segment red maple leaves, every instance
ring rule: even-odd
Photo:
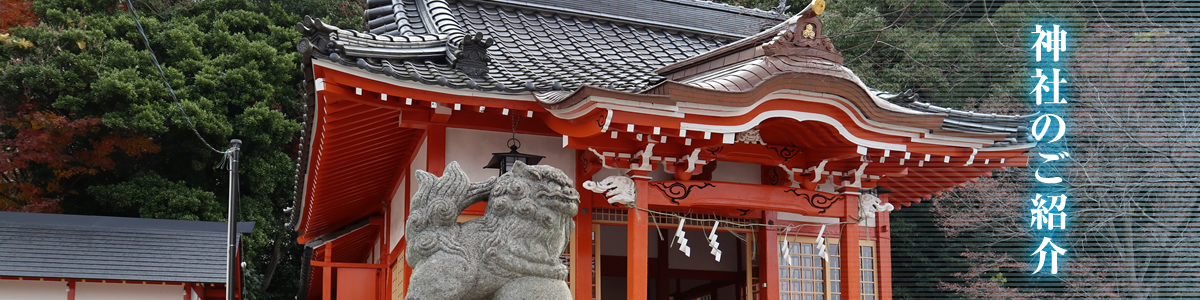
[[[0,167],[0,209],[14,211],[43,212],[60,212],[58,204],[63,193],[71,190],[64,186],[71,179],[81,175],[94,175],[114,168],[116,164],[113,159],[115,153],[134,158],[146,153],[156,153],[160,149],[152,140],[142,135],[130,135],[115,131],[101,134],[100,118],[83,118],[74,120],[46,111],[25,111],[16,116],[3,119],[3,126],[16,135],[6,136],[0,135]]]
[[[32,10],[30,1],[22,0],[0,0],[0,33],[9,33],[9,28],[17,26],[33,26],[38,17]]]

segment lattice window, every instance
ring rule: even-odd
[[[400,250],[401,252],[391,267],[392,272],[392,292],[391,299],[396,300],[402,300],[405,286],[404,283],[405,278],[404,277],[405,257],[404,250]]]
[[[779,246],[782,250],[786,243],[790,243],[790,249],[789,253],[784,254],[782,259],[786,259],[790,264],[779,266],[781,299],[790,300],[818,300],[825,299],[826,293],[825,288],[827,281],[825,264],[821,257],[817,255],[816,245],[810,241],[795,242],[781,241]],[[792,240],[807,240],[801,236]]]
[[[878,293],[877,291],[876,278],[876,269],[874,251],[874,247],[870,246],[860,246],[860,274],[861,296],[861,300],[875,300]]]
[[[841,269],[840,264],[840,244],[839,246],[835,240],[832,243],[828,245],[829,259],[830,271],[829,273],[831,277],[830,284],[830,299],[835,300],[841,300],[840,291],[840,273]]]
[[[788,265],[779,264],[779,269],[781,300],[815,300],[826,299],[841,300],[840,281],[841,270],[840,263],[840,248],[837,239],[830,239],[827,250],[830,259],[827,264],[816,254],[815,237],[791,236],[786,238],[790,245],[789,253],[783,255],[782,259],[788,259]],[[878,300],[878,277],[874,241],[860,241],[860,270],[861,300]],[[778,245],[782,250],[784,241]],[[779,236],[782,241],[784,236]]]

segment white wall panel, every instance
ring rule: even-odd
[[[75,300],[177,300],[182,298],[185,293],[182,285],[140,284],[102,283],[80,282],[76,284],[76,289]]]
[[[506,132],[489,131],[453,128],[446,128],[446,162],[457,161],[471,181],[482,181],[499,173],[497,169],[482,169],[492,157],[492,153],[508,152],[507,141],[512,137],[512,133]],[[546,156],[539,164],[553,166],[564,171],[569,177],[573,178],[575,170],[575,150],[562,148],[562,136],[548,136],[516,134],[521,143],[521,147],[518,151],[522,153]]]
[[[68,283],[60,281],[42,281],[20,280],[0,280],[0,300],[63,300],[67,298]]]
[[[719,161],[717,167],[712,176],[712,181],[734,182],[752,184],[761,184],[762,180],[762,175],[761,166],[756,164],[739,163],[724,161]]]
[[[402,182],[391,202],[390,211],[395,213],[391,214],[390,219],[390,228],[389,249],[394,247],[404,235],[405,225],[406,220],[402,213],[407,205],[404,200],[406,192],[410,196],[415,194],[416,184],[414,181],[412,190],[407,189],[408,181],[415,177],[415,170],[425,170],[427,158],[427,138],[419,142],[422,143],[414,157],[409,169],[409,173],[406,182]]]

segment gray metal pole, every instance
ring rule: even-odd
[[[238,139],[231,139],[231,146],[233,150],[229,155],[229,191],[228,228],[228,254],[226,289],[226,300],[233,300],[235,293],[235,272],[237,264],[236,257],[237,245],[236,236],[237,232],[238,198],[238,159],[240,151],[241,141]]]

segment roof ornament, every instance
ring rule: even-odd
[[[835,48],[830,39],[822,33],[823,24],[818,17],[824,12],[825,6],[824,0],[814,0],[797,15],[788,20],[786,24],[786,29],[780,31],[777,35],[762,46],[767,55],[776,56],[784,56],[793,55],[817,57],[840,64],[844,61],[843,57]]]
[[[872,188],[874,189],[859,190],[860,194],[859,201],[859,208],[858,225],[863,226],[867,226],[870,221],[876,218],[876,214],[880,212],[887,212],[894,211],[895,208],[893,204],[889,203],[884,203],[877,195],[888,193],[893,191],[881,188]]]
[[[488,72],[488,63],[492,60],[487,52],[488,48],[496,43],[492,38],[485,38],[483,33],[477,32],[473,35],[468,35],[461,40],[458,44],[448,48],[447,53],[448,58],[454,65],[456,69],[460,70],[467,75],[476,78],[484,77]]]
[[[319,19],[315,19],[306,15],[296,26],[297,30],[304,36],[297,44],[297,50],[303,54],[309,54],[313,51],[326,55],[341,54],[337,57],[344,56],[346,47],[337,42],[338,37],[337,28],[324,23]]]
[[[788,17],[786,10],[792,6],[787,5],[787,0],[779,0],[778,5],[774,7],[769,11],[775,18],[779,19],[783,19]],[[773,22],[765,22],[760,30],[767,30],[777,24]]]
[[[736,133],[735,137],[736,141],[741,143],[752,144],[767,145],[762,139],[759,129],[749,129],[742,132]]]

